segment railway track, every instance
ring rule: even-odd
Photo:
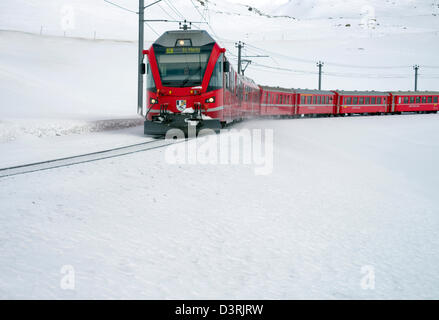
[[[100,151],[61,158],[38,162],[3,168],[0,168],[0,178],[47,170],[64,167],[85,163],[123,156],[146,151],[165,147],[172,144],[185,142],[187,139],[178,142],[161,139],[134,144],[116,148],[108,149]]]

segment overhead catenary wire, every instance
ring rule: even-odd
[[[123,10],[133,13],[138,14],[138,11],[135,11],[122,6],[116,3],[106,0],[103,1],[106,2]]]
[[[205,16],[201,14],[201,13],[193,1],[194,0],[191,0],[191,2],[193,6],[199,14],[202,19],[206,23],[208,27],[212,32],[214,36],[218,39],[220,39],[213,28],[210,24],[209,21],[206,20]]]
[[[171,10],[178,16],[184,20],[187,20],[173,4],[168,0],[164,0],[164,1]]]
[[[139,12],[137,11],[132,10],[122,6],[116,3],[106,0],[103,1],[107,3],[108,3],[121,9],[132,13],[139,14]],[[153,32],[157,35],[159,35],[159,33],[150,25],[146,22],[144,22],[147,27]]]

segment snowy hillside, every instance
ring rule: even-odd
[[[13,32],[0,31],[0,142],[12,140],[24,134],[40,136],[62,134],[69,132],[78,132],[98,129],[95,120],[133,119],[137,117],[135,109],[136,103],[136,78],[135,47],[133,43],[116,41],[94,42],[89,40],[58,38]]]

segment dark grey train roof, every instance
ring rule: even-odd
[[[325,94],[323,95],[331,94],[335,94],[331,91],[323,90],[301,89],[287,88],[278,87],[266,86],[260,86],[263,90],[280,92],[289,93],[293,93],[316,94]]]
[[[334,90],[340,95],[349,95],[368,96],[378,96],[376,95],[388,96],[389,94],[389,92],[374,91],[350,91]]]
[[[294,89],[296,93],[311,94],[324,94],[322,95],[334,94],[334,92],[333,91],[325,90],[306,89],[300,89]]]
[[[177,40],[182,39],[191,39],[193,46],[197,47],[207,45],[216,41],[204,30],[176,30],[174,31],[167,31],[158,38],[154,43],[155,44],[160,45],[166,47],[174,47]]]
[[[288,93],[295,93],[294,89],[288,88],[276,87],[268,86],[264,86],[260,85],[259,87],[263,89],[264,90],[270,91],[274,91]]]
[[[437,91],[415,91],[417,92],[411,91],[393,91],[389,93],[391,93],[394,95],[439,95],[439,92]]]

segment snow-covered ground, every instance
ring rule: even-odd
[[[0,298],[210,298],[326,298],[331,299],[362,298],[439,298],[438,212],[439,202],[437,195],[439,147],[439,115],[406,115],[399,116],[310,119],[247,122],[236,127],[274,129],[274,164],[272,175],[256,176],[252,167],[247,165],[213,165],[167,164],[164,149],[37,173],[0,179],[0,251]],[[64,276],[60,270],[75,270],[75,290],[62,290],[60,283]],[[368,270],[374,272],[374,289],[363,289],[362,282]]]
[[[246,121],[233,128],[274,129],[273,173],[257,177],[251,165],[171,165],[162,149],[48,171],[0,179],[0,298],[366,298],[439,298],[438,203],[437,197],[439,148],[438,115],[408,115],[400,116]],[[105,149],[145,141],[141,127],[126,128],[142,121],[136,114],[137,16],[98,0],[2,0],[0,4],[0,168]],[[267,58],[255,58],[245,73],[260,84],[315,88],[317,81],[315,61],[324,60],[323,89],[409,90],[413,85],[413,64],[421,65],[419,83],[420,90],[438,90],[439,9],[437,0],[363,1],[338,0],[210,1],[181,0],[165,1],[147,10],[147,18],[207,20],[211,25],[200,24],[225,46],[232,62],[236,60],[235,40],[246,41],[244,55],[271,55]],[[65,265],[75,268],[75,290],[63,290],[61,284]],[[146,28],[146,45],[164,31],[178,26],[158,23]],[[370,280],[371,270],[375,277],[375,289],[363,290],[365,277]],[[137,0],[119,2],[129,9],[136,10]]]

